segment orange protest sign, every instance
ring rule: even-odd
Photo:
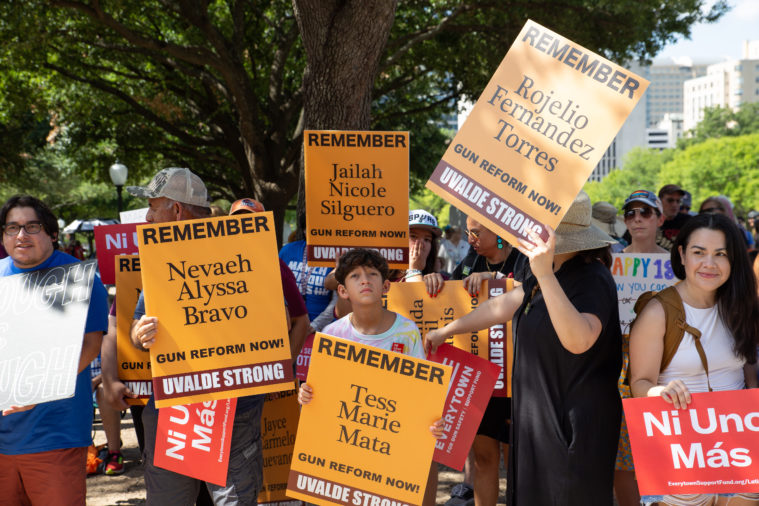
[[[470,296],[463,286],[463,281],[447,281],[442,289],[435,298],[428,295],[425,284],[421,282],[392,283],[389,291],[384,297],[383,302],[386,308],[414,321],[423,337],[429,331],[439,328],[452,321],[460,318],[478,307],[482,299]],[[457,335],[447,341],[449,344],[478,356],[488,358],[488,328],[480,331]],[[487,294],[487,290],[483,287],[480,293]]]
[[[282,392],[267,394],[261,418],[261,438],[263,450],[263,484],[258,499],[258,505],[281,506],[293,506],[301,501],[293,501],[286,496],[286,491],[288,478],[300,413],[300,407],[297,401],[297,390],[289,390]]]
[[[289,343],[276,246],[274,220],[271,212],[248,215],[145,225],[138,227],[138,235],[146,315],[158,317],[156,340],[150,351],[154,395],[157,407],[194,403],[269,392],[292,388],[292,372]]]
[[[516,245],[516,238],[527,239],[530,229],[547,240],[546,224],[555,228],[621,126],[648,87],[648,81],[530,20],[525,25],[486,87],[466,121],[453,140],[427,183],[427,187],[487,227]]]
[[[435,442],[428,426],[441,417],[451,373],[451,367],[317,333],[313,350],[308,382],[313,389],[313,401],[303,407],[289,476],[287,496],[318,504],[421,504],[431,463]]]
[[[408,195],[410,139],[407,132],[331,131],[305,131],[304,136],[308,265],[334,267],[336,258],[346,250],[358,247],[377,249],[388,262],[391,268],[408,268]]]
[[[128,405],[145,405],[152,394],[152,379],[150,365],[149,354],[136,348],[131,342],[130,333],[135,308],[142,286],[139,256],[135,255],[118,255],[114,257],[116,286],[117,290],[116,304],[118,377],[130,390],[138,396],[136,399],[124,398]]]

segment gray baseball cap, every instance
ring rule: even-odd
[[[146,198],[155,198],[164,197],[182,203],[204,207],[209,207],[206,185],[198,176],[186,168],[171,167],[162,170],[156,174],[147,186],[127,186],[127,191],[134,196]]]

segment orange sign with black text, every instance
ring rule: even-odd
[[[555,228],[620,128],[647,89],[648,81],[532,21],[528,20],[430,177],[426,186],[447,201],[513,244],[520,238],[527,240],[530,229],[547,240],[546,224]]]
[[[759,493],[759,389],[740,390],[692,394],[692,402],[684,409],[676,409],[660,397],[622,399],[629,434],[640,495],[742,493]]]
[[[313,389],[313,400],[303,407],[288,481],[287,496],[318,504],[368,505],[377,504],[421,504],[426,485],[436,440],[429,430],[430,425],[442,417],[445,399],[451,375],[451,367],[317,333],[312,354],[308,383]]]
[[[377,249],[388,262],[391,268],[409,268],[408,216],[410,136],[408,132],[350,131],[308,131],[304,132],[304,153],[306,186],[307,248],[308,265],[334,267],[336,258],[349,249],[360,247]]]
[[[126,403],[132,405],[145,405],[152,394],[152,378],[150,366],[150,357],[148,352],[138,350],[131,342],[130,333],[134,312],[142,287],[139,255],[116,255],[114,259],[115,266],[114,270],[117,291],[116,304],[118,377],[137,398],[125,398]]]
[[[274,220],[271,211],[256,214],[145,225],[138,227],[138,235],[146,315],[159,318],[155,343],[150,349],[154,394],[157,408],[285,390],[293,388],[293,377],[275,234]]]

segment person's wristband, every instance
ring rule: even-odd
[[[418,275],[422,275],[422,271],[417,269],[408,269],[404,277],[404,279],[417,276]]]

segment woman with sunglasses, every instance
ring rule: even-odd
[[[625,201],[623,207],[624,221],[631,238],[630,245],[623,249],[623,253],[669,253],[656,243],[658,228],[665,222],[661,203],[654,193],[646,190],[639,190],[632,193]]]

